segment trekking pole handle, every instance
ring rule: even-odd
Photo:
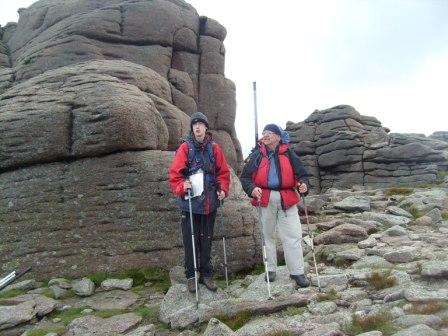
[[[192,188],[191,186],[186,188],[187,189],[187,193],[190,198],[191,196]],[[185,180],[185,182],[190,182],[190,180],[188,176]]]

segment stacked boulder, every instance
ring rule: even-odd
[[[288,122],[286,129],[290,132],[292,147],[301,156],[311,177],[311,184],[318,190],[327,190],[333,187],[339,187],[346,188],[354,185],[383,186],[402,184],[429,183],[436,181],[438,172],[448,168],[448,143],[420,135],[392,134],[374,117],[363,116],[352,107],[345,105],[341,105],[325,110],[313,112],[305,121],[297,123]]]
[[[64,274],[76,276],[97,271],[117,271],[145,266],[174,266],[182,263],[183,248],[179,224],[181,213],[168,185],[168,170],[180,138],[190,130],[190,114],[198,109],[206,114],[216,141],[222,145],[229,164],[237,171],[243,159],[234,128],[235,114],[235,86],[224,75],[224,48],[225,28],[213,19],[199,16],[194,8],[182,0],[130,1],[106,0],[61,2],[57,0],[44,0],[20,11],[19,23],[0,27],[0,205],[0,264],[5,272],[23,265],[33,265],[37,277]],[[225,207],[224,220],[228,225],[216,229],[217,242],[224,234],[230,241],[229,262],[231,267],[242,268],[255,264],[254,249],[254,215],[237,179],[232,175],[232,193]],[[215,262],[219,265],[222,255]]]

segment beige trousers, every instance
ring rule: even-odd
[[[290,274],[293,275],[304,274],[304,267],[303,254],[301,242],[302,238],[302,231],[297,206],[295,205],[286,210],[282,210],[280,192],[272,190],[270,193],[270,200],[267,208],[261,208],[261,215],[262,229],[266,247],[268,271],[276,271],[277,264],[276,241],[276,230],[278,230],[278,234],[283,246],[286,264]]]

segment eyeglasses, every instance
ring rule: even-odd
[[[267,130],[262,132],[262,136],[266,136],[276,134],[274,132]]]

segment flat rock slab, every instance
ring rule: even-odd
[[[414,302],[431,302],[444,301],[448,301],[448,289],[433,290],[419,286],[412,286],[404,290],[404,296],[407,301]]]
[[[411,219],[407,217],[403,216],[399,216],[390,214],[386,214],[371,212],[365,212],[362,214],[362,218],[366,220],[373,220],[388,226],[400,225],[401,226],[407,226],[411,221]]]
[[[38,317],[42,317],[48,314],[53,311],[56,307],[58,303],[57,301],[51,298],[42,295],[36,294],[27,294],[7,299],[0,300],[0,305],[16,305],[21,304],[27,302],[31,302],[35,307],[35,313]]]
[[[248,312],[253,316],[255,315],[262,316],[274,313],[290,307],[303,307],[309,304],[310,301],[316,298],[317,294],[317,290],[313,289],[304,289],[302,293],[297,292],[285,297],[262,301],[253,301],[231,298],[233,299],[212,302],[208,305],[203,305],[199,310],[199,321],[202,322],[209,320],[214,316],[224,316],[228,318],[232,318],[244,312]]]
[[[126,309],[137,302],[138,295],[131,291],[113,290],[111,291],[103,292],[95,294],[92,296],[81,300],[76,303],[76,307],[90,307],[96,310],[109,309]]]
[[[400,331],[392,335],[393,336],[438,336],[438,335],[437,331],[423,324],[418,324],[406,329]]]
[[[422,270],[421,274],[426,277],[433,278],[443,278],[448,279],[448,260],[432,260],[434,261],[429,261],[422,264]]]
[[[181,284],[176,284],[171,287],[166,294],[160,306],[160,310],[159,317],[162,322],[170,324],[172,328],[184,328],[189,325],[194,323],[199,320],[198,308],[196,304],[196,294],[188,292],[186,286]],[[199,287],[199,309],[203,309],[202,307],[212,302],[216,301],[225,300],[229,296],[219,289],[217,292],[211,292],[204,286],[200,284]]]
[[[295,292],[295,281],[289,278],[289,272],[286,266],[281,266],[277,268],[276,277],[275,281],[270,282],[270,289],[272,298],[284,297],[288,296],[294,292]],[[268,292],[267,283],[265,280],[265,273],[258,275],[255,279],[240,296],[241,299],[253,301],[264,301],[269,297]]]
[[[128,331],[139,323],[143,318],[133,313],[126,314],[118,315],[105,319],[91,315],[78,318],[72,321],[69,326],[69,331],[64,335],[69,336],[100,336],[119,335]]]
[[[0,330],[1,330],[13,327],[22,323],[30,321],[35,315],[35,305],[36,305],[34,301],[27,301],[16,305],[8,306],[0,306]]]
[[[347,211],[353,212],[360,211],[370,211],[370,198],[366,196],[357,195],[355,196],[350,196],[345,198],[341,201],[334,204],[335,208],[340,209]]]

